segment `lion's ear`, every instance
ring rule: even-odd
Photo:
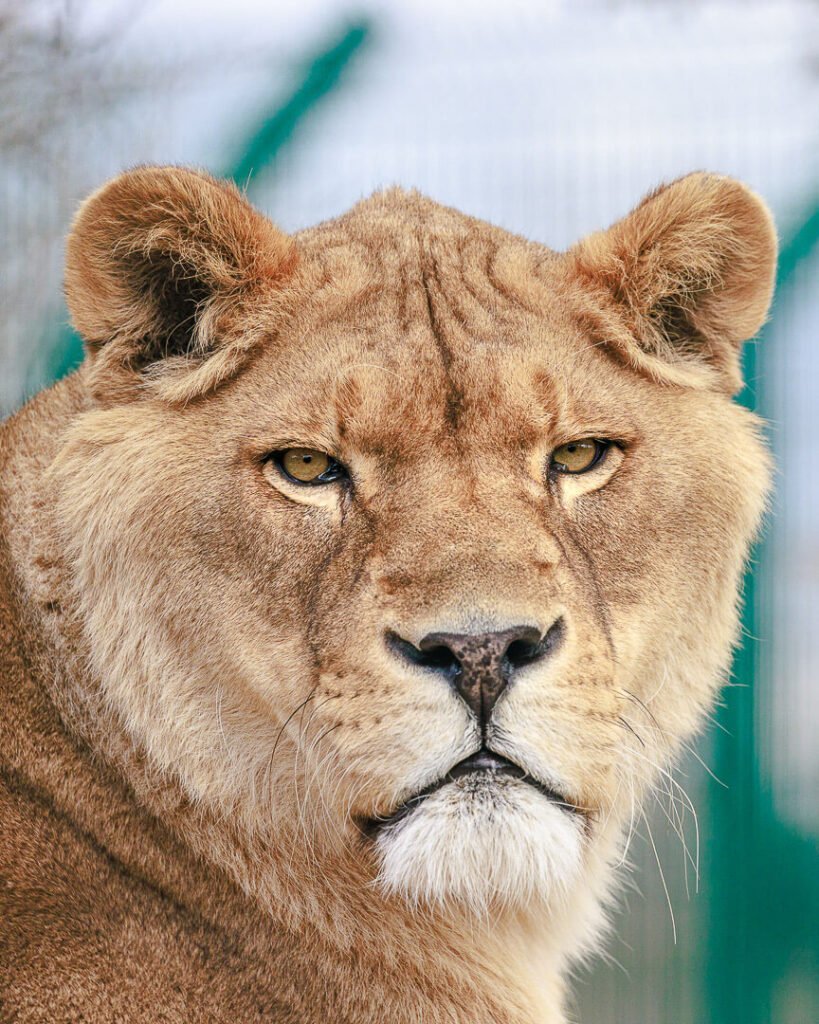
[[[146,388],[171,400],[183,400],[213,388],[236,371],[245,356],[271,326],[252,314],[264,296],[268,312],[295,265],[295,249],[290,239],[250,205],[233,185],[190,170],[172,167],[142,167],[115,178],[84,202],[78,213],[67,241],[66,296],[73,323],[84,339],[92,366],[92,388],[102,398],[130,397]]]
[[[710,380],[731,393],[741,387],[740,350],[742,342],[754,336],[766,318],[773,291],[777,246],[774,225],[767,207],[759,197],[734,179],[696,172],[654,192],[627,216],[607,230],[584,239],[568,253],[577,274],[604,300],[601,320],[595,325],[601,342],[611,345],[627,362],[657,378],[689,382]]]

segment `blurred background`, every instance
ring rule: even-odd
[[[778,296],[771,321],[747,351],[747,387],[739,399],[765,415],[779,464],[773,512],[747,578],[743,645],[713,722],[658,797],[631,843],[632,881],[605,958],[577,976],[574,1017],[586,1024],[819,1024],[819,642],[819,463],[813,418],[819,393],[819,2],[756,3],[518,0],[488,3],[460,0],[358,1],[171,0],[0,0],[0,298],[5,323],[0,345],[0,409],[4,414],[78,363],[82,349],[68,327],[61,295],[62,243],[73,211],[83,195],[125,167],[141,162],[186,163],[232,177],[286,230],[336,215],[378,186],[401,183],[558,249],[620,216],[656,184],[697,168],[740,176],[768,200],[777,217],[782,243]]]

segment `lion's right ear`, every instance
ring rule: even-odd
[[[146,388],[170,401],[184,401],[213,388],[236,372],[247,354],[272,327],[253,315],[263,295],[269,313],[296,265],[296,252],[292,241],[249,204],[235,186],[198,172],[174,167],[142,167],[115,178],[83,203],[68,238],[65,282],[67,302],[74,325],[84,339],[92,366],[91,386],[98,397],[112,399],[133,397]]]

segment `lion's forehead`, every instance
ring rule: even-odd
[[[252,379],[259,407],[277,407],[279,417],[320,437],[342,434],[344,443],[398,458],[468,437],[469,445],[497,451],[526,447],[547,436],[557,423],[598,419],[605,413],[607,388],[601,388],[604,358],[571,318],[569,297],[558,265],[549,250],[405,193],[397,207],[383,196],[381,206],[371,200],[337,223],[307,233],[301,243],[300,297],[296,316],[257,363]],[[621,394],[612,406],[623,414]],[[413,215],[416,201],[424,214]]]
[[[521,314],[527,310],[526,289],[520,287],[527,277],[548,280],[559,261],[550,250],[412,193],[393,190],[365,200],[339,220],[314,228],[297,237],[300,256],[300,285],[304,299],[299,309],[298,320],[314,328],[323,322],[360,325],[363,317],[389,327],[391,337],[409,335],[419,323],[431,323],[437,340],[449,336],[454,342],[464,332],[475,340],[494,346],[516,341],[521,328]]]

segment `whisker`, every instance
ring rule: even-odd
[[[670,895],[656,846],[647,817],[643,814],[642,816],[645,823],[658,868],[661,880],[670,914],[674,944],[677,945],[677,935],[676,924]]]

